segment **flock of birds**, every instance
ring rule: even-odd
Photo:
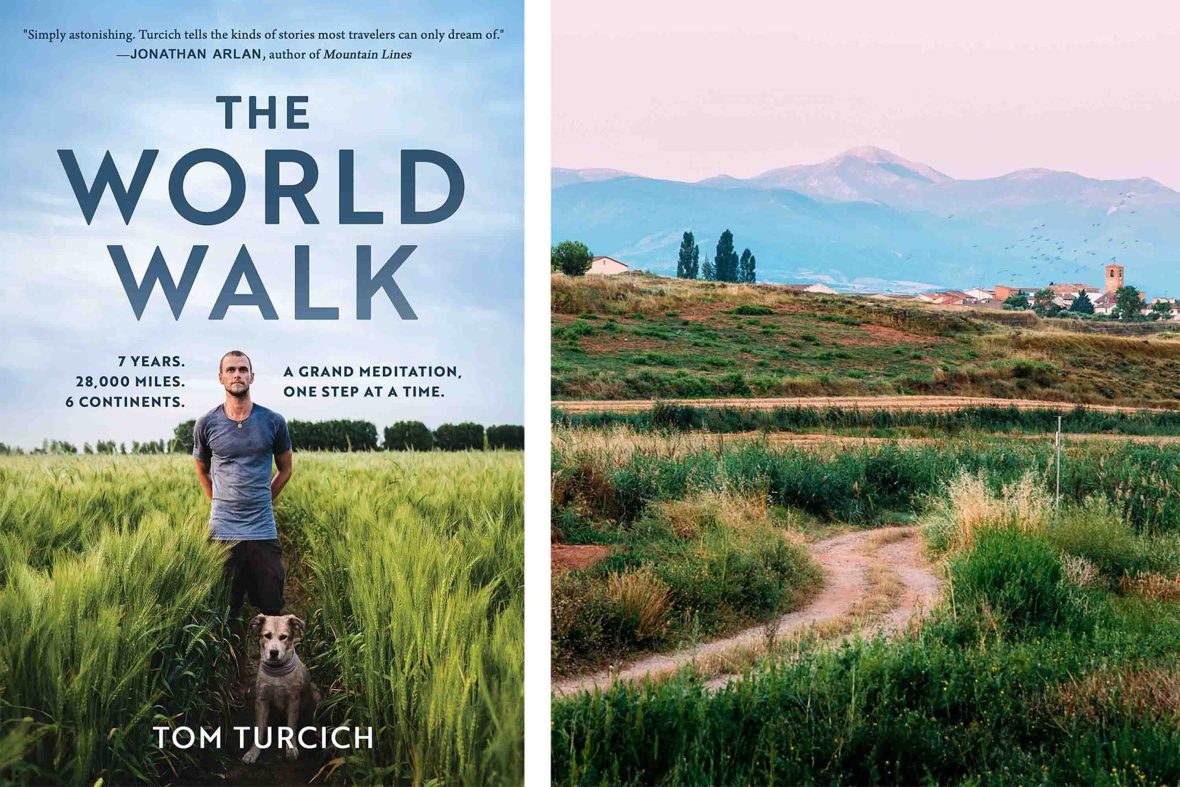
[[[1086,258],[1100,256],[1096,246],[1108,244],[1115,245],[1117,250],[1131,249],[1142,241],[1137,239],[1116,238],[1114,234],[1101,237],[1117,227],[1111,222],[1100,222],[1089,225],[1095,232],[1072,243],[1059,237],[1054,237],[1046,230],[1048,223],[1043,222],[1031,228],[1028,234],[1003,248],[1009,258],[1018,254],[1031,262],[1026,266],[1003,268],[999,270],[998,274],[1042,275],[1093,272],[1094,266],[1079,263]],[[1135,192],[1120,192],[1119,202],[1108,209],[1107,216],[1114,216],[1121,212],[1133,215],[1136,211],[1132,208],[1123,209],[1135,196]],[[946,220],[954,220],[955,214],[946,215]],[[1132,225],[1126,222],[1123,227],[1129,230]],[[976,243],[970,247],[976,249],[980,244]]]

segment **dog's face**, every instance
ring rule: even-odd
[[[302,634],[305,626],[304,621],[293,615],[270,616],[259,614],[251,621],[251,628],[258,631],[261,659],[272,666],[286,663],[295,654],[295,646]]]

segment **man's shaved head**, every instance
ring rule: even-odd
[[[243,352],[239,350],[232,350],[224,354],[219,362],[219,373],[224,369],[224,363],[226,358],[235,357],[244,357],[249,365],[251,373],[253,371],[252,362],[248,356]]]

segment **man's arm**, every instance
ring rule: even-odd
[[[212,502],[213,496],[212,482],[209,470],[210,470],[209,464],[197,458],[195,462],[197,469],[198,480],[207,498]]]
[[[271,492],[272,502],[276,500],[284,487],[292,475],[293,451],[289,449],[283,453],[275,455],[275,463],[277,468],[277,472],[272,479],[271,486]]]

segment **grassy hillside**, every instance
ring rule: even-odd
[[[861,297],[804,294],[773,287],[683,281],[640,274],[613,277],[553,278],[553,357],[552,392],[555,399],[626,399],[692,397],[931,394],[984,396],[1180,408],[1174,381],[1180,378],[1180,338],[1166,331],[1134,336],[1122,326],[1059,320],[1040,320],[1029,314],[952,311],[906,302],[877,301]]]

